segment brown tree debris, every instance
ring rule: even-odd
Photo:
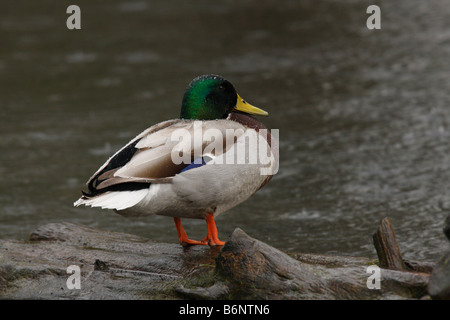
[[[376,249],[379,261],[379,266],[382,268],[403,271],[407,270],[400,251],[393,228],[389,219],[386,217],[381,221],[376,233],[373,234],[373,239],[374,245]]]

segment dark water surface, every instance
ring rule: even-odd
[[[76,1],[82,12],[82,30],[70,32],[66,27],[68,1],[3,1],[0,5],[0,238],[25,239],[32,230],[47,222],[68,221],[100,228],[137,234],[159,241],[178,242],[172,219],[165,217],[126,219],[109,211],[72,206],[90,175],[115,151],[144,129],[157,122],[178,117],[183,90],[192,78],[203,73],[218,73],[229,79],[245,99],[271,113],[264,121],[269,127],[280,129],[280,171],[270,183],[250,199],[217,219],[220,234],[225,241],[237,226],[255,237],[284,250],[375,257],[371,236],[381,218],[390,217],[405,257],[417,259],[437,259],[448,246],[441,230],[450,207],[450,1],[397,0],[393,1],[229,1],[217,3],[212,1]],[[369,4],[381,5],[382,30],[368,30],[366,9]],[[203,238],[206,232],[204,221],[184,221],[191,238]]]

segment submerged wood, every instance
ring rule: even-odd
[[[307,254],[288,254],[249,236],[240,229],[236,229],[223,247],[196,246],[183,247],[178,244],[157,243],[145,238],[122,233],[106,231],[69,223],[53,223],[42,226],[32,233],[29,241],[0,240],[0,298],[9,299],[299,299],[391,299],[420,298],[427,295],[428,273],[400,271],[381,269],[381,288],[376,290],[367,288],[368,273],[366,268],[375,261],[365,258]],[[79,266],[81,271],[81,289],[68,289],[67,282],[69,275],[66,268],[71,265]],[[417,266],[422,264],[413,262]]]

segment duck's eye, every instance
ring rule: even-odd
[[[224,91],[225,90],[225,86],[224,85],[220,85],[219,88],[220,91]]]

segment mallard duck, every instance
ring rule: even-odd
[[[251,115],[268,116],[267,112],[248,103],[239,96],[232,84],[221,76],[209,74],[197,77],[188,86],[183,97],[180,118],[158,123],[143,131],[108,159],[92,176],[87,183],[88,190],[73,204],[111,209],[124,216],[135,216],[160,215],[173,217],[180,242],[183,246],[190,245],[224,245],[223,241],[219,240],[215,217],[246,200],[269,181],[278,166],[278,156],[276,145],[266,127]],[[189,239],[181,223],[181,218],[206,219],[208,235],[201,241]],[[267,147],[270,162],[250,161],[261,146]],[[245,146],[244,163],[225,161],[223,159],[235,159],[236,150],[238,145]],[[259,145],[251,144],[247,141],[253,137],[259,137]],[[268,169],[268,173],[262,173],[262,169]],[[226,135],[231,132],[231,139]]]

